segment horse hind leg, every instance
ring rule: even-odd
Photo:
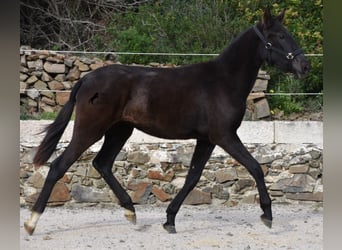
[[[191,162],[189,171],[185,181],[184,185],[180,191],[169,205],[166,211],[167,215],[167,221],[163,224],[163,228],[169,233],[176,233],[175,222],[175,218],[183,202],[189,193],[191,192],[198,182],[200,178],[206,163],[210,157],[215,145],[212,144],[206,141],[197,141],[195,149]]]
[[[127,124],[116,124],[105,133],[105,137],[104,142],[101,149],[93,161],[93,165],[95,169],[99,172],[119,200],[121,206],[125,208],[125,216],[128,220],[134,224],[136,223],[136,218],[135,209],[132,201],[130,197],[117,180],[113,175],[112,170],[113,163],[117,155],[120,151],[123,146],[132,133],[133,129],[134,128]]]
[[[40,217],[44,211],[46,207],[48,200],[55,185],[58,180],[63,177],[65,173],[69,168],[79,157],[86,149],[99,139],[102,137],[100,135],[95,137],[75,136],[74,135],[70,143],[63,153],[52,162],[50,166],[49,171],[44,184],[41,192],[39,196],[32,209],[31,217],[24,223],[24,227],[28,234],[32,235],[35,230],[37,224]]]

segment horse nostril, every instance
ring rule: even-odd
[[[302,65],[302,71],[304,74],[308,73],[311,68],[310,64],[308,62],[304,62]]]

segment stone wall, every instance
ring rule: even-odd
[[[194,148],[194,140],[182,141],[148,140],[140,139],[128,141],[117,157],[113,167],[113,173],[135,202],[139,204],[156,204],[168,202],[174,198],[184,183],[188,170]],[[323,202],[323,183],[322,178],[323,166],[322,143],[246,143],[247,148],[262,166],[267,187],[271,196],[274,201],[295,203],[303,201]],[[258,203],[258,195],[255,182],[245,168],[240,165],[220,148],[216,147],[215,151],[205,167],[202,177],[196,187],[186,199],[185,204],[193,204],[218,203],[233,206],[239,203]],[[79,204],[92,205],[96,204],[107,205],[116,204],[117,200],[107,185],[97,172],[92,166],[91,162],[102,143],[100,141],[87,150],[56,185],[49,201],[49,205],[60,205],[73,206]],[[36,135],[41,128],[38,124],[47,124],[40,122],[33,123],[22,121],[20,135],[20,202],[21,206],[32,205],[41,189],[48,171],[50,162],[58,156],[69,143],[72,128],[68,127],[59,144],[56,151],[47,164],[39,168],[33,166],[32,161],[36,148],[42,139],[42,135]],[[295,122],[289,125],[295,131]],[[281,131],[273,131],[274,134],[281,134]],[[282,126],[276,126],[279,130]]]
[[[42,51],[36,52],[28,51],[28,47],[21,47],[20,58],[20,99],[21,113],[26,115],[37,116],[43,112],[52,112],[59,111],[68,99],[71,89],[78,80],[86,74],[100,67],[119,62],[115,62],[110,60],[104,60],[94,57],[76,56],[64,54],[58,54],[47,51]],[[255,120],[267,117],[271,114],[264,92],[266,91],[269,78],[265,71],[260,71],[254,87],[248,98],[248,106],[245,119],[250,120]],[[151,62],[150,67],[175,67],[175,65],[163,65]]]

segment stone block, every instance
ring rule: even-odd
[[[148,162],[149,162],[150,158],[148,154],[144,152],[139,151],[135,151],[128,154],[127,160],[130,162],[138,164],[144,164]]]
[[[228,169],[224,169],[218,170],[215,174],[216,181],[219,183],[224,183],[229,181],[236,180],[237,178],[237,174],[235,169],[234,168],[230,168]]]
[[[57,74],[61,73],[65,73],[66,68],[65,65],[66,64],[60,64],[48,62],[45,62],[43,68],[44,66],[44,70],[48,73],[53,73]]]
[[[290,173],[295,174],[303,174],[308,172],[309,168],[309,166],[307,165],[292,165],[291,167],[290,165],[289,171]]]
[[[107,192],[101,191],[97,189],[92,189],[94,188],[90,187],[83,186],[79,184],[74,184],[72,187],[71,191],[71,195],[77,203],[78,202],[97,202],[95,203],[102,202],[110,202],[111,200],[109,195]]]
[[[134,191],[130,194],[133,203],[142,204],[146,204],[150,195],[152,191],[152,184],[147,182],[141,182],[139,183],[129,183],[127,187],[128,189]]]
[[[153,186],[152,188],[152,192],[157,198],[159,200],[163,202],[167,201],[171,199],[171,196],[163,191],[164,190],[157,188],[159,187]]]
[[[188,195],[184,201],[183,204],[188,205],[194,205],[207,204],[211,204],[211,199],[212,201],[211,195],[210,193],[204,192],[198,189],[193,189]]]
[[[56,95],[56,100],[57,104],[62,105],[63,105],[69,100],[70,92],[57,92]]]
[[[323,192],[318,192],[314,193],[287,193],[286,196],[287,199],[295,200],[308,201],[313,201],[322,202],[323,200]]]
[[[255,108],[256,116],[258,119],[268,117],[270,114],[270,109],[266,98],[264,98],[256,102],[255,103]]]

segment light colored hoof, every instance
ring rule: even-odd
[[[30,226],[28,222],[24,222],[24,227],[28,234],[31,235],[32,235],[35,229],[35,227]]]
[[[126,219],[132,223],[132,224],[136,224],[136,214],[130,210],[126,210],[124,216],[125,214]]]

